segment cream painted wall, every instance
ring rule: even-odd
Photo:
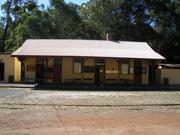
[[[163,84],[164,78],[169,78],[169,84],[180,84],[180,69],[162,69],[160,70],[161,74],[160,72],[161,78],[160,76],[161,80],[161,84]]]

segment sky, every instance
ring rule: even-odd
[[[75,4],[82,5],[80,4],[85,3],[89,0],[65,0],[66,3],[72,2],[73,3],[77,3]],[[49,4],[49,0],[37,0],[39,5],[44,4],[46,8]],[[1,5],[1,4],[5,2],[7,0],[0,0],[0,7]],[[1,8],[0,10],[0,17],[2,15]]]

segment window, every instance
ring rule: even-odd
[[[129,72],[129,65],[127,64],[121,64],[121,74],[128,74]]]
[[[133,74],[134,72],[134,68],[132,66],[130,69],[130,74]]]
[[[94,67],[90,67],[86,66],[88,67],[84,67],[84,73],[93,73],[94,71]]]
[[[129,67],[129,61],[120,61],[119,65],[120,63],[120,73],[123,74],[129,74],[129,69],[130,65]]]
[[[73,68],[73,72],[76,73],[82,73],[82,69],[83,59],[81,58],[74,58]]]

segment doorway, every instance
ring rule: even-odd
[[[4,81],[4,63],[0,63],[0,81]]]
[[[134,83],[137,84],[142,84],[142,61],[138,60],[135,60],[134,63]]]
[[[36,67],[36,82],[41,83],[45,82],[44,81],[44,65],[42,64],[37,64]]]
[[[60,83],[61,83],[62,69],[62,59],[60,58],[54,58],[53,71],[53,83],[57,84]]]
[[[105,70],[104,65],[96,65],[95,68],[95,84],[102,85],[100,84],[104,84],[105,72]]]
[[[25,64],[23,59],[21,62],[21,82],[24,82],[25,80]]]
[[[45,80],[44,76],[45,78],[45,59],[41,58],[37,58],[36,61],[36,82],[39,83],[44,83],[44,78]]]
[[[148,74],[149,84],[154,84],[155,82],[155,67],[152,63],[152,65],[149,65],[149,70]]]

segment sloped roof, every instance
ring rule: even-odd
[[[14,52],[13,51],[12,56],[73,56],[94,57],[101,57],[122,58],[127,58],[148,59],[157,59],[162,60],[160,59],[165,59],[164,57],[157,53],[153,50],[151,48],[146,42],[137,42],[117,41],[97,40],[78,40],[66,39],[68,40],[62,39],[35,39],[33,40],[26,40],[24,44],[18,49]]]
[[[159,67],[160,66],[167,68],[176,68],[180,69],[180,64],[169,64],[159,63]]]

